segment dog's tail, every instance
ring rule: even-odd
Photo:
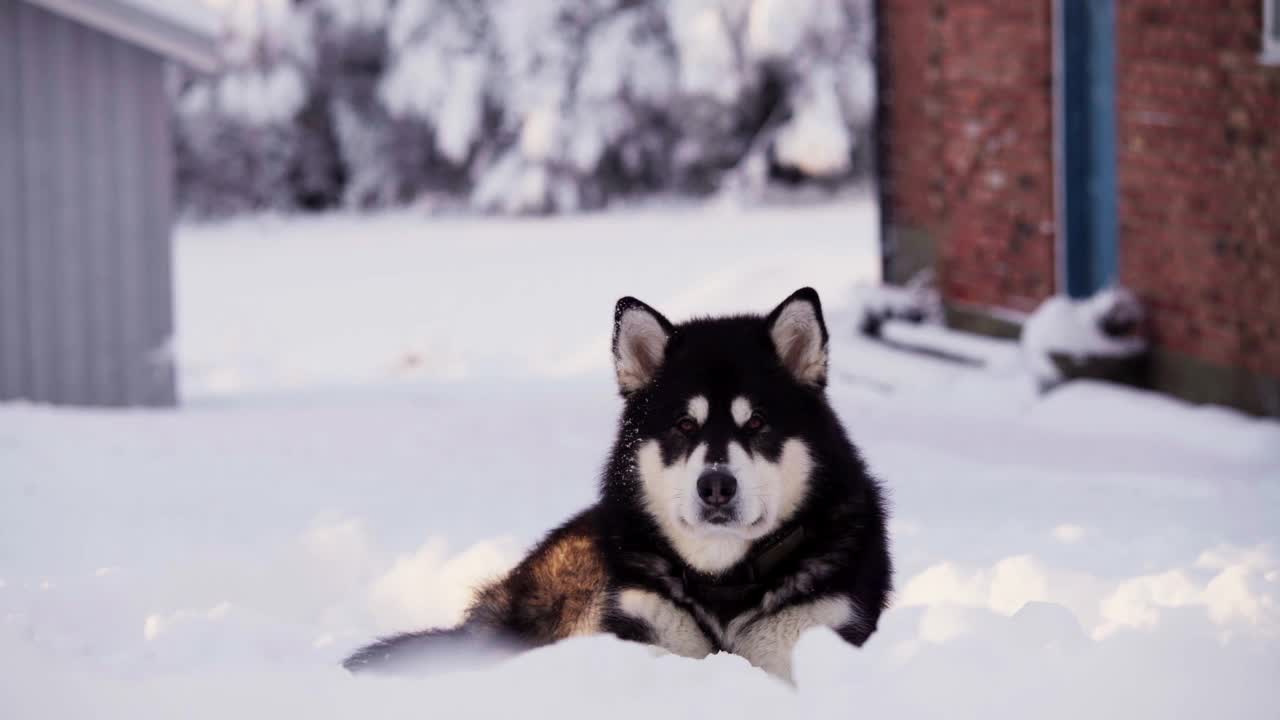
[[[343,661],[343,667],[353,673],[408,674],[432,674],[438,672],[483,667],[515,654],[520,649],[519,644],[473,622],[469,622],[454,628],[407,633],[386,637],[358,650]]]
[[[591,616],[590,607],[601,597],[607,582],[606,569],[598,548],[599,528],[594,509],[589,509],[555,530],[503,578],[480,589],[458,627],[403,634],[384,638],[354,653],[342,663],[350,672],[417,673],[472,668],[490,664],[519,652],[547,644],[574,634]]]

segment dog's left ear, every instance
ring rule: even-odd
[[[820,388],[825,386],[827,377],[827,353],[828,333],[823,320],[819,296],[813,288],[805,287],[792,294],[767,316],[766,321],[773,345],[784,368],[800,383]]]
[[[654,378],[662,364],[673,327],[665,317],[644,303],[632,297],[624,297],[616,304],[612,346],[620,392],[625,396],[644,387]]]

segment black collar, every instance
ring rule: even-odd
[[[789,532],[773,539],[731,575],[708,578],[691,573],[687,568],[682,572],[682,580],[686,590],[692,590],[697,597],[704,598],[718,604],[732,604],[742,600],[745,596],[763,587],[764,582],[780,564],[802,544],[805,538],[804,526],[797,526]]]

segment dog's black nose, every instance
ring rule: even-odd
[[[701,475],[696,483],[699,496],[704,503],[711,507],[721,507],[731,502],[736,494],[737,484],[736,478],[729,473],[722,470],[709,470]]]

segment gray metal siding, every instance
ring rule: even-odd
[[[20,239],[23,227],[19,211],[22,204],[21,185],[21,128],[19,106],[20,76],[19,49],[17,41],[17,5],[11,0],[0,0],[0,399],[9,396],[12,390],[26,383],[25,334],[22,323],[25,311],[25,284],[21,268],[24,264]]]
[[[163,354],[172,331],[171,250],[172,184],[169,112],[164,86],[164,64],[160,56],[18,0],[0,0],[0,398],[80,405],[169,405],[175,401],[174,376]]]

